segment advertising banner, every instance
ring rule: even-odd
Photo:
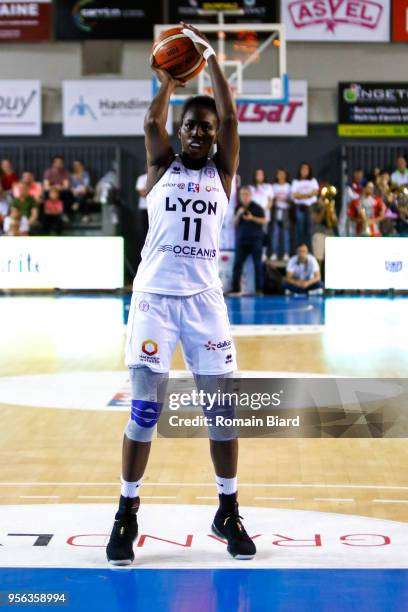
[[[151,82],[147,80],[84,80],[80,81],[63,81],[63,132],[65,136],[113,136],[118,135],[127,136],[144,135],[143,123],[146,111],[151,101]],[[167,129],[171,134],[172,122],[172,110],[170,107]]]
[[[340,82],[338,88],[338,132],[339,136],[408,137],[408,83],[382,82],[372,82],[348,83]]]
[[[0,0],[0,43],[5,42],[21,42],[44,41],[50,39],[51,29],[51,16],[52,4],[51,0],[39,0],[35,1],[27,0],[20,0],[17,2],[14,0]]]
[[[162,22],[162,3],[149,0],[98,0],[54,0],[55,14],[55,34],[57,40],[101,40],[105,39],[118,40],[153,39],[153,24]]]
[[[40,135],[42,131],[41,118],[41,85],[39,81],[23,80],[0,80],[0,135]]]
[[[238,0],[225,2],[221,2],[212,0],[170,0],[169,12],[170,14],[170,23],[178,23],[179,21],[208,23],[209,18],[205,15],[198,16],[198,11],[241,11],[242,14],[228,14],[228,23],[275,23],[278,21],[277,16],[277,2],[272,2],[269,0]]]
[[[326,289],[353,290],[361,289],[378,290],[384,290],[393,289],[408,290],[408,238],[368,237],[327,237],[325,244],[325,285]]]
[[[408,0],[393,0],[392,11],[392,40],[402,42],[408,42]]]
[[[0,289],[55,289],[115,289],[123,287],[123,237],[6,237],[2,236],[0,240]]]
[[[344,41],[357,42],[372,42],[389,41],[390,17],[390,0],[329,0],[282,0],[281,7],[281,22],[286,25],[287,39],[291,41],[336,42]]]
[[[254,135],[265,136],[307,136],[307,118],[308,114],[307,97],[307,81],[290,81],[289,90],[289,99],[287,104],[261,104],[251,103],[238,105],[237,108],[239,124],[239,132],[241,136],[250,136]],[[255,82],[247,81],[246,86],[255,85]]]

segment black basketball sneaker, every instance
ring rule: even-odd
[[[137,513],[140,502],[140,497],[130,498],[120,496],[119,507],[118,511],[115,516],[115,520],[108,544],[106,549],[106,553],[109,563],[116,566],[129,565],[134,561],[133,543],[138,534]]]
[[[212,529],[213,533],[219,537],[227,540],[227,550],[235,559],[244,560],[252,559],[256,553],[256,547],[252,540],[248,535],[241,521],[242,517],[239,515],[238,506],[236,502],[234,508],[230,513],[226,514],[219,508],[214,518]]]

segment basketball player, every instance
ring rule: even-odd
[[[134,560],[133,544],[138,532],[136,516],[139,505],[139,492],[149,455],[154,429],[160,415],[172,355],[177,343],[181,341],[186,361],[200,388],[214,391],[236,368],[236,358],[218,272],[219,237],[230,194],[232,179],[236,173],[239,157],[239,141],[236,112],[229,88],[211,46],[206,37],[193,27],[183,23],[183,32],[189,37],[207,62],[215,98],[198,96],[188,99],[184,105],[178,134],[182,152],[178,156],[172,148],[165,128],[170,97],[181,83],[162,70],[156,70],[161,86],[148,111],[145,120],[145,137],[148,171],[146,190],[149,221],[149,229],[135,281],[128,323],[126,357],[132,389],[131,416],[125,429],[122,459],[122,484],[119,505],[107,550],[107,558],[113,565],[128,565]],[[256,553],[255,546],[242,525],[237,502],[237,473],[238,443],[234,434],[219,433],[209,428],[210,448],[219,496],[219,506],[212,525],[213,532],[226,540],[229,553],[237,559],[251,559]],[[214,157],[208,158],[214,144],[218,149]]]

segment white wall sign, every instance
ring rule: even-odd
[[[316,42],[327,41],[377,42],[390,40],[390,0],[282,0],[281,8],[282,22],[286,26],[287,40],[310,41]]]
[[[42,131],[41,118],[41,85],[39,81],[29,80],[0,80],[0,135],[40,135]]]
[[[408,290],[408,238],[366,237],[327,237],[326,241],[325,260],[325,286],[329,289],[367,289],[380,290],[397,289]]]
[[[119,237],[0,237],[0,289],[9,289],[57,288],[64,289],[114,289],[123,287],[123,238]]]
[[[63,132],[65,136],[113,136],[118,135],[131,136],[144,134],[143,125],[145,115],[152,98],[151,91],[151,82],[147,80],[101,80],[93,81],[84,80],[80,81],[63,81]],[[170,107],[167,128],[171,134],[172,118],[172,110]]]
[[[289,90],[289,99],[287,104],[261,104],[251,103],[238,105],[237,109],[239,124],[239,132],[241,136],[251,135],[268,136],[307,136],[307,117],[308,113],[307,102],[307,81],[290,81]],[[248,86],[252,83],[248,80]]]

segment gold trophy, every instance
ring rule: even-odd
[[[325,208],[324,211],[324,222],[326,226],[330,229],[337,228],[338,222],[335,205],[335,198],[337,194],[337,190],[335,186],[331,185],[327,185],[322,188],[320,192],[320,195]]]

